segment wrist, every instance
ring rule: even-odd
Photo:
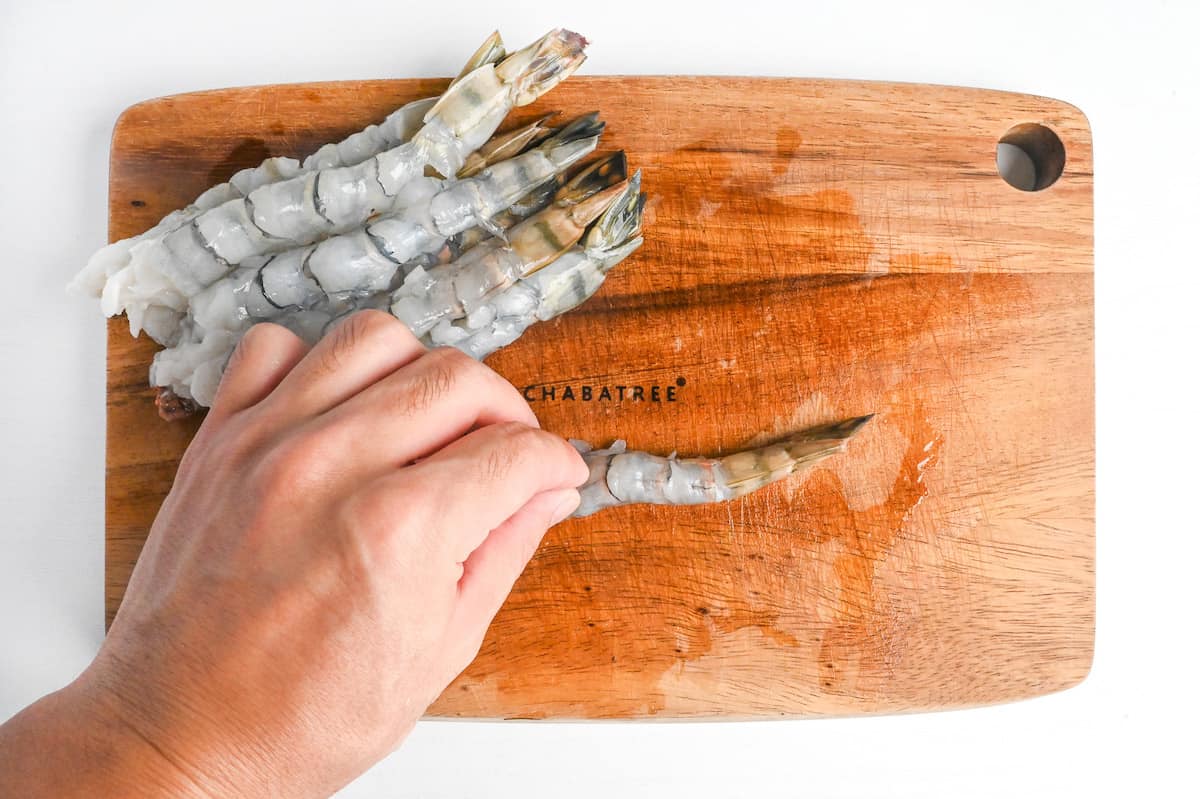
[[[155,797],[208,797],[212,794],[194,772],[177,757],[160,737],[161,731],[148,729],[138,722],[138,715],[125,699],[93,674],[94,666],[61,691],[63,702],[62,707],[81,729],[81,735],[86,737],[90,751],[100,755],[105,779],[115,787],[128,792],[119,794]]]
[[[42,698],[0,726],[0,795],[29,797],[140,796],[201,797],[205,795],[195,783],[128,727],[107,702],[79,680]]]

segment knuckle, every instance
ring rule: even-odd
[[[270,322],[262,322],[252,325],[243,336],[240,344],[247,348],[268,347],[299,340],[298,336],[290,330],[278,324]]]
[[[439,347],[429,351],[421,360],[444,375],[448,374],[453,380],[440,394],[448,393],[452,389],[469,388],[478,398],[485,399],[487,404],[503,409],[506,413],[525,418],[536,424],[536,420],[521,394],[507,380],[485,365],[453,347]]]
[[[453,390],[462,379],[463,371],[455,358],[440,351],[435,351],[421,359],[419,368],[415,370],[403,401],[406,410],[420,412],[429,409]]]
[[[436,347],[425,354],[421,361],[423,363],[435,364],[444,369],[458,376],[474,374],[479,369],[481,365],[459,350],[452,347]]]
[[[265,449],[260,456],[252,472],[252,479],[261,496],[267,499],[289,498],[314,491],[321,480],[322,464],[326,462],[325,442],[319,434],[312,432],[301,432],[289,436]]]
[[[481,476],[486,480],[497,481],[505,479],[522,459],[537,451],[543,446],[542,435],[539,431],[519,422],[509,421],[496,423],[489,428],[493,440],[487,449],[480,465]]]
[[[353,314],[335,328],[328,338],[329,344],[323,350],[318,369],[322,374],[330,374],[341,370],[348,362],[352,354],[361,347],[375,341],[394,341],[398,344],[411,337],[411,333],[395,318],[381,311],[368,309]]]
[[[501,481],[505,479],[512,470],[518,456],[513,450],[501,446],[489,449],[485,455],[479,467],[482,479],[488,482]]]
[[[268,322],[260,322],[250,327],[240,339],[231,356],[226,371],[231,370],[251,353],[275,350],[293,346],[302,340],[294,333],[281,325]]]

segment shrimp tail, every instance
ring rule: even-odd
[[[504,45],[501,36],[498,31],[493,31],[468,60],[462,70],[450,84],[456,83],[471,72],[486,64],[494,64],[502,60],[506,54]]]
[[[598,116],[598,112],[592,112],[571,121],[553,135],[540,143],[538,148],[555,168],[564,169],[594,151],[605,124]]]
[[[580,203],[599,192],[625,180],[627,165],[625,151],[618,151],[601,158],[583,168],[554,193],[554,202],[564,205],[572,205]]]
[[[510,95],[514,106],[522,106],[531,103],[575,72],[585,59],[584,49],[588,43],[584,36],[565,29],[555,29],[532,44],[508,56],[496,66],[497,77],[512,86]]]
[[[515,157],[535,145],[541,143],[559,131],[546,123],[558,114],[558,111],[553,111],[522,127],[502,134],[495,135],[476,151],[468,155],[463,166],[456,175],[461,180],[475,175],[492,164]]]
[[[641,173],[639,169],[630,179],[622,195],[613,202],[588,230],[582,241],[583,246],[590,253],[594,251],[602,253],[623,245],[640,236],[643,210],[647,196],[641,192]]]
[[[795,472],[801,471],[822,460],[844,449],[847,443],[875,414],[869,414],[805,430],[765,446],[740,452],[718,459],[724,472],[731,497],[743,496]]]
[[[582,139],[598,136],[602,133],[605,127],[604,121],[600,119],[598,110],[574,118],[542,143],[543,147],[550,148]]]

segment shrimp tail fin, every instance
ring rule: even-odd
[[[599,111],[595,111],[573,118],[540,145],[547,149],[582,139],[599,136],[605,128],[605,122],[599,118]]]
[[[488,64],[495,64],[504,58],[506,54],[504,44],[498,31],[493,31],[468,60],[462,70],[451,82],[451,86],[479,67]]]
[[[560,172],[595,150],[601,133],[606,124],[598,118],[598,112],[593,112],[572,120],[538,145],[540,151]]]
[[[516,156],[558,131],[546,123],[560,112],[552,111],[528,124],[514,130],[495,135],[481,146],[477,151],[468,155],[457,175],[457,179],[463,179],[474,175],[491,165]]]
[[[554,202],[566,205],[576,204],[626,179],[626,159],[623,151],[618,151],[590,164],[569,179],[554,195]]]
[[[628,243],[640,236],[643,212],[647,195],[641,193],[641,172],[639,169],[630,179],[623,193],[611,203],[586,233],[581,243],[590,254],[594,252],[602,254]]]
[[[512,86],[510,96],[515,107],[529,104],[575,72],[585,59],[584,50],[588,43],[583,36],[565,29],[555,29],[532,44],[508,56],[496,66],[497,77]]]
[[[873,418],[874,413],[807,429],[765,446],[739,452],[720,458],[719,462],[726,474],[731,497],[743,496],[791,474],[808,468],[820,461],[844,449],[848,441],[855,435]]]

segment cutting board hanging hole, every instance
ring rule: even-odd
[[[1065,149],[1061,140],[1055,132],[1044,125],[1033,123],[1023,123],[1010,128],[999,141],[996,152],[996,162],[998,173],[1009,185],[1024,191],[1040,191],[1054,184],[1061,176],[1065,163]]]

